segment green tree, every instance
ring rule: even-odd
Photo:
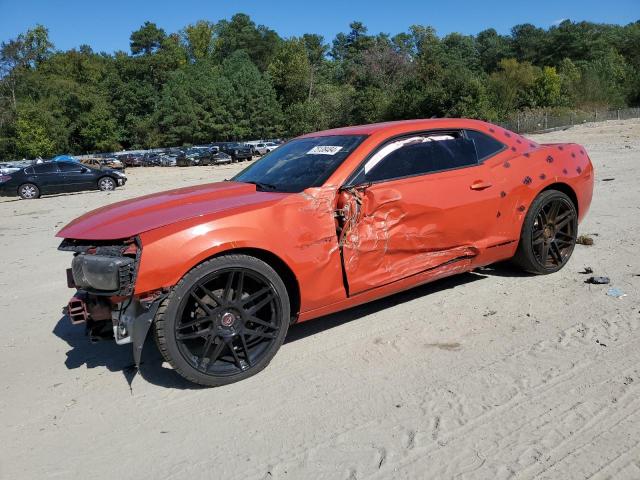
[[[624,57],[612,50],[601,57],[591,61],[579,63],[581,71],[581,79],[579,87],[580,102],[585,106],[608,107],[620,107],[625,105],[628,97],[633,95],[633,76],[634,71],[625,61]]]
[[[131,53],[134,55],[144,54],[145,55],[150,55],[159,50],[166,37],[165,31],[152,22],[146,21],[141,28],[131,34],[130,39],[130,43]]]
[[[284,108],[308,98],[309,86],[311,75],[311,66],[303,40],[294,37],[286,41],[281,42],[270,65],[267,70],[280,101]]]
[[[55,143],[47,130],[45,120],[42,115],[38,115],[36,109],[32,108],[24,108],[19,111],[17,116],[15,133],[16,137],[15,145],[17,150],[18,155],[25,156],[29,158],[39,157],[48,157],[54,153]]]
[[[282,120],[282,109],[277,100],[276,92],[269,80],[264,77],[245,51],[240,50],[223,62],[222,71],[233,87],[233,95],[228,106],[229,111],[233,112],[234,121],[229,130],[229,137],[236,139],[244,139],[252,137],[259,138],[268,138],[277,136],[283,131]]]
[[[37,25],[33,29],[29,29],[25,34],[19,34],[17,38],[0,44],[0,90],[2,102],[0,106],[6,108],[10,106],[14,112],[17,108],[17,96],[16,89],[21,76],[29,69],[35,69],[52,56],[53,46],[48,37],[48,30],[41,25]]]
[[[276,52],[278,46],[281,40],[276,32],[264,26],[255,24],[248,15],[239,13],[233,16],[230,21],[222,20],[216,26],[217,36],[215,46],[217,59],[221,62],[233,55],[237,51],[242,50],[246,52],[255,65],[262,71],[266,70]]]
[[[538,64],[545,49],[547,44],[547,36],[544,30],[531,24],[521,24],[513,27],[511,31],[512,44],[512,48],[517,59],[522,62],[526,62]]]
[[[492,93],[494,104],[499,112],[504,115],[517,110],[530,107],[535,106],[533,96],[533,88],[539,73],[539,69],[528,62],[520,62],[515,59],[503,59],[498,64],[499,70],[493,73],[490,78],[489,87]]]
[[[304,34],[302,38],[306,52],[309,65],[309,82],[308,99],[311,100],[313,92],[316,77],[318,71],[325,61],[325,58],[328,51],[328,46],[324,43],[324,39],[321,35],[315,34]]]
[[[533,87],[534,102],[537,107],[553,107],[561,105],[562,82],[562,78],[557,72],[555,67],[544,67],[535,80]]]
[[[234,113],[230,108],[234,92],[230,81],[223,75],[220,67],[204,61],[183,68],[173,73],[163,91],[155,117],[155,121],[159,128],[158,134],[162,144],[167,146],[204,143],[213,141],[231,139],[230,130],[234,121]]]
[[[563,106],[569,106],[578,105],[579,101],[578,91],[581,79],[581,74],[580,70],[570,58],[563,58],[558,69],[558,74],[560,78],[560,100],[560,104]]]
[[[187,54],[191,61],[195,62],[207,59],[212,56],[214,49],[214,35],[216,27],[213,23],[201,20],[184,28],[182,32],[182,36]]]
[[[476,47],[478,52],[481,66],[485,72],[492,72],[496,70],[500,61],[505,58],[513,57],[513,52],[510,45],[508,37],[499,35],[495,29],[492,28],[479,32],[475,39]]]

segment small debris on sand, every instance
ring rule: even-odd
[[[612,287],[607,291],[607,295],[619,299],[625,297],[626,295],[623,291],[618,288],[614,287]]]
[[[594,244],[594,240],[589,236],[585,235],[581,235],[576,239],[576,243],[579,244],[583,245],[590,246]]]
[[[609,277],[603,276],[593,276],[584,281],[586,282],[584,283],[593,284],[608,284],[611,282],[610,281]]]

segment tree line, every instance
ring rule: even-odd
[[[257,25],[244,13],[216,23],[202,20],[171,34],[148,21],[130,35],[130,52],[96,53],[87,45],[65,51],[56,50],[44,26],[37,26],[0,45],[0,159],[43,156],[64,152],[77,153],[195,144],[216,141],[295,136],[302,133],[346,125],[408,118],[469,117],[501,122],[517,112],[529,109],[561,110],[572,109],[615,108],[640,104],[640,21],[625,26],[566,21],[546,29],[529,24],[516,25],[507,36],[489,28],[475,35],[450,34],[440,37],[432,27],[417,25],[393,36],[383,33],[372,35],[361,22],[350,23],[350,31],[338,34],[330,43],[315,33],[284,39],[267,26]]]

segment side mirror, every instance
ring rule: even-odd
[[[86,173],[90,170],[88,168],[84,167],[81,168],[81,173]]]

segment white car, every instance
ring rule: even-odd
[[[263,155],[272,151],[279,147],[279,146],[272,142],[263,142],[261,143],[257,143],[254,147],[254,151],[260,154],[261,155]]]

